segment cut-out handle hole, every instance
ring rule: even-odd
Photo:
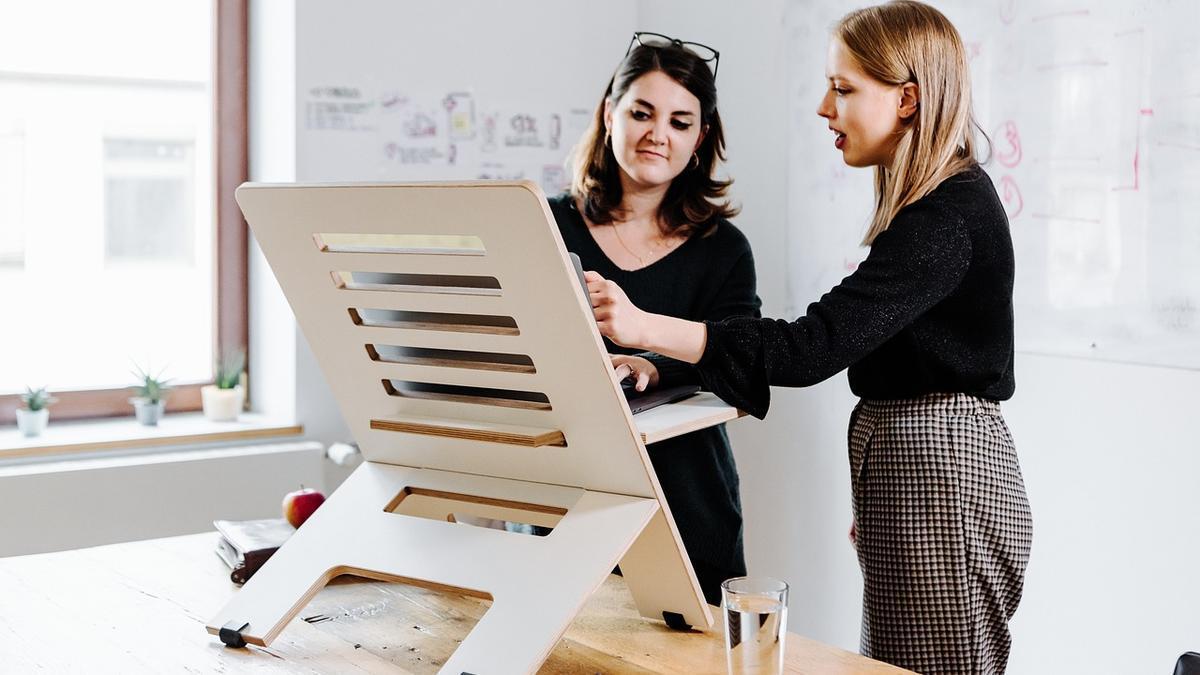
[[[486,296],[501,296],[500,282],[494,277],[485,276],[394,273],[350,271],[335,271],[331,273],[334,284],[339,289],[412,293],[473,295]]]
[[[544,536],[552,530],[567,513],[567,509],[524,502],[407,486],[385,507],[385,511],[410,516],[525,534]],[[506,523],[513,524],[508,527],[502,527]]]
[[[534,374],[536,371],[532,359],[527,355],[413,347],[379,344],[365,344],[369,358],[377,362],[440,367]]]
[[[514,390],[418,382],[392,379],[383,379],[383,386],[388,395],[396,397],[429,400],[434,400],[536,410],[552,410],[549,399],[544,393]]]
[[[509,316],[446,313],[358,308],[349,308],[350,319],[357,325],[390,328],[515,336],[520,334],[516,321]]]

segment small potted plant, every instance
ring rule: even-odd
[[[27,386],[27,392],[20,396],[23,407],[16,410],[18,428],[24,436],[33,437],[40,435],[44,430],[48,423],[49,412],[48,407],[58,400],[49,394],[45,387],[34,389]]]
[[[135,395],[128,400],[134,406],[136,417],[139,423],[148,426],[156,426],[164,412],[166,399],[169,393],[168,380],[162,379],[162,371],[156,376],[136,365],[133,374],[140,383],[134,387]]]
[[[211,421],[235,421],[244,404],[244,390],[241,384],[245,361],[244,350],[236,349],[224,353],[216,365],[216,376],[214,384],[203,386],[201,392],[204,415]]]

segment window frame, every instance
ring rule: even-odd
[[[248,310],[247,227],[234,197],[235,189],[248,179],[248,0],[214,0],[215,49],[214,68],[214,213],[216,229],[215,313],[217,354],[230,349],[248,349]],[[53,417],[58,420],[126,416],[134,415],[129,402],[131,386],[114,389],[53,391],[53,396],[58,399],[52,410]],[[201,410],[200,389],[212,381],[175,385],[165,407],[169,413]],[[13,424],[21,403],[19,394],[0,395],[0,424]],[[247,368],[251,356],[246,352]]]

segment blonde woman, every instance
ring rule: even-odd
[[[998,404],[1014,394],[1012,297],[1014,260],[1007,218],[990,180],[976,162],[967,61],[959,34],[939,11],[918,2],[901,0],[849,13],[836,25],[826,61],[829,86],[818,108],[847,164],[876,171],[875,210],[865,241],[871,251],[860,267],[793,321],[736,317],[720,321],[693,322],[650,313],[635,306],[616,283],[589,272],[589,290],[600,331],[615,342],[696,364],[703,382],[726,401],[762,418],[767,413],[771,385],[806,387],[849,367],[850,388],[862,399],[850,416],[849,447],[856,546],[864,580],[862,653],[923,673],[997,673],[1005,670],[1010,646],[1008,624],[1020,600],[1031,541],[1031,517],[1014,446]],[[653,382],[658,375],[651,361],[627,358],[619,366]]]

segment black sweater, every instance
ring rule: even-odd
[[[865,399],[908,399],[931,393],[965,393],[992,400],[1006,400],[1013,395],[1013,306],[1014,257],[1007,216],[987,174],[977,166],[946,180],[927,196],[900,210],[886,231],[877,236],[865,261],[849,277],[808,307],[805,315],[793,321],[743,318],[707,322],[708,341],[698,369],[704,384],[725,401],[761,418],[769,407],[770,385],[805,386],[825,380],[848,366],[851,391]]]
[[[760,317],[753,258],[748,241],[736,227],[723,219],[709,237],[693,236],[659,260],[639,270],[627,271],[617,268],[597,244],[571,198],[565,194],[548,200],[567,249],[579,255],[585,270],[593,270],[616,282],[640,309],[695,321],[724,319],[735,316]],[[736,468],[723,424],[653,444],[647,449],[689,555],[695,564],[707,597],[719,603],[719,576],[743,574],[741,511]],[[700,382],[695,366],[654,354],[643,354],[658,366],[662,386]],[[610,353],[636,353],[604,339]],[[701,567],[714,568],[713,580],[706,579]]]

